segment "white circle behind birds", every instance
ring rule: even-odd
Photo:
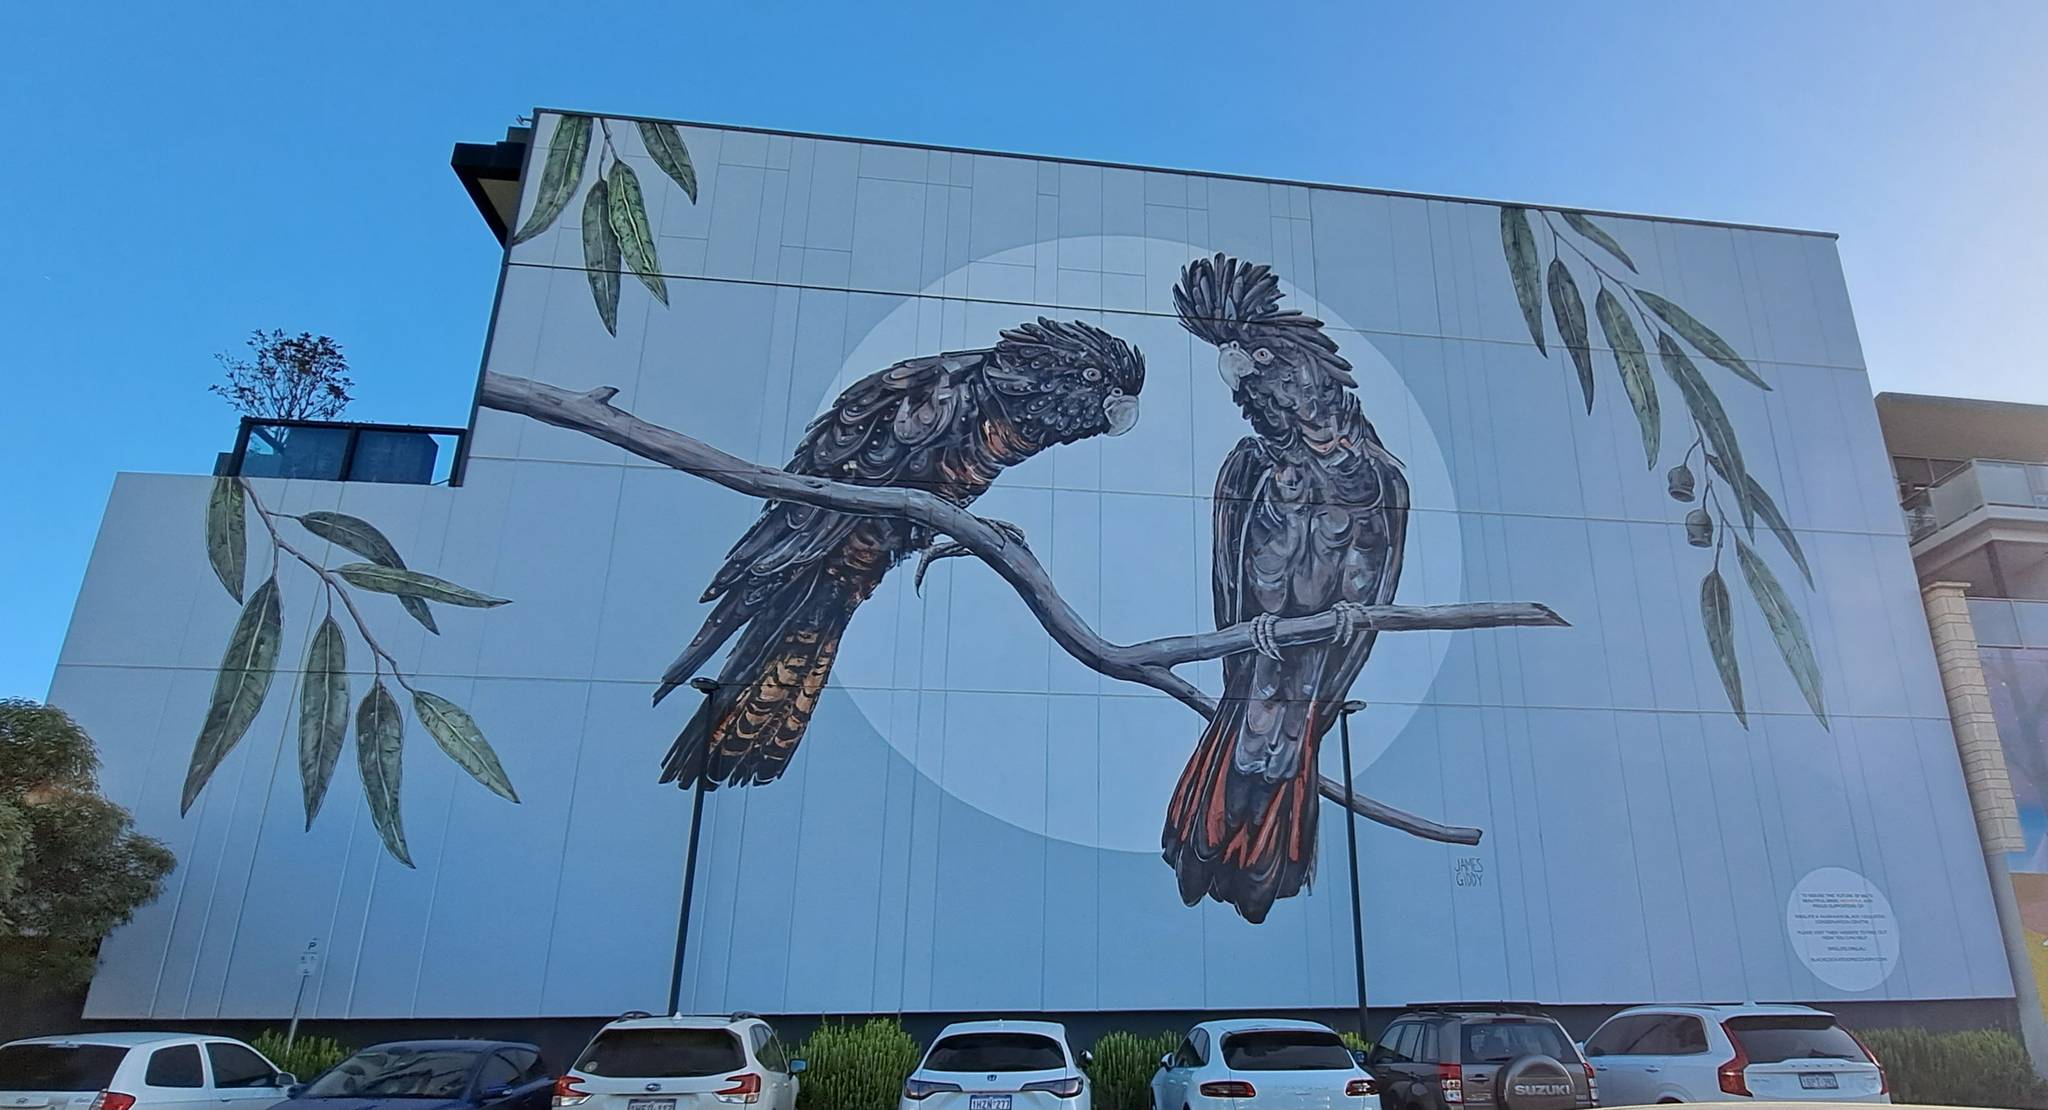
[[[1807,873],[1795,886],[1787,900],[1786,927],[1790,945],[1805,966],[1822,981],[1839,990],[1857,992],[1870,990],[1882,984],[1896,965],[1899,954],[1898,924],[1885,893],[1861,873],[1841,867],[1823,867]]]
[[[1210,499],[1219,466],[1249,428],[1217,371],[1217,350],[1185,332],[1171,312],[1169,291],[1181,265],[1214,250],[1156,238],[1087,235],[1022,246],[971,262],[889,309],[863,335],[849,332],[842,370],[814,402],[820,413],[853,381],[908,358],[994,346],[1000,330],[1041,316],[1092,323],[1140,348],[1147,364],[1136,426],[1127,434],[1054,447],[1004,473],[972,511],[1019,524],[1064,597],[1099,633],[1120,643],[1212,629]],[[1064,654],[1005,583],[969,556],[933,563],[921,597],[912,587],[914,560],[896,569],[858,611],[844,636],[831,679],[882,737],[944,791],[992,816],[1033,833],[1091,847],[1156,854],[1168,798],[1203,728],[1202,717],[1155,690],[1095,675]],[[1405,379],[1369,338],[1288,280],[1287,266],[1278,264],[1284,307],[1320,318],[1353,368],[1362,410],[1404,468],[1412,503],[1397,602],[1435,605],[1463,600],[1462,539],[1449,470],[1436,434]],[[1452,640],[1449,632],[1398,632],[1382,635],[1350,696],[1369,702],[1351,721],[1357,788],[1372,794],[1371,767],[1420,709]],[[1048,300],[1035,283],[1046,272],[1056,273],[1062,302],[1087,305],[1118,286],[1147,309],[1129,312],[1013,303]],[[1213,697],[1221,688],[1221,664],[1210,662],[1178,669]],[[1340,774],[1335,727],[1320,752],[1325,774]],[[851,315],[858,317],[868,294],[854,294]]]

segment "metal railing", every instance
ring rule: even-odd
[[[1979,459],[1972,460],[1926,489],[1920,490],[1903,504],[1911,540],[1918,540],[1979,509],[1989,506],[2048,509],[2048,464]]]
[[[409,484],[456,484],[465,435],[465,429],[365,423],[244,418],[241,422],[234,449],[219,458],[215,473],[224,475]]]

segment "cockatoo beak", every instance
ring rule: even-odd
[[[1255,369],[1254,362],[1237,342],[1229,342],[1219,348],[1218,369],[1222,378],[1231,389],[1235,390],[1242,378],[1252,373]]]
[[[1139,412],[1137,397],[1118,392],[1107,397],[1104,402],[1105,417],[1108,424],[1108,434],[1114,436],[1122,435],[1130,430],[1137,423]]]

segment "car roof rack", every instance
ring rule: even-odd
[[[634,1009],[626,1011],[613,1020],[619,1021],[645,1019],[654,1016],[645,1010]]]
[[[1538,1015],[1544,1014],[1543,1006],[1532,1002],[1486,1002],[1460,1001],[1458,1002],[1412,1003],[1405,1008],[1412,1010],[1446,1013],[1502,1012]]]
[[[735,1022],[748,1019],[757,1020],[765,1020],[758,1014],[750,1011],[736,1010],[731,1013],[728,1020]]]

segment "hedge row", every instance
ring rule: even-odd
[[[2048,1085],[2036,1077],[2019,1037],[2005,1030],[1976,1030],[1944,1033],[1910,1028],[1860,1031],[1859,1037],[1887,1069],[1893,1102],[1935,1105],[2009,1108],[2013,1110],[2048,1110]]]

